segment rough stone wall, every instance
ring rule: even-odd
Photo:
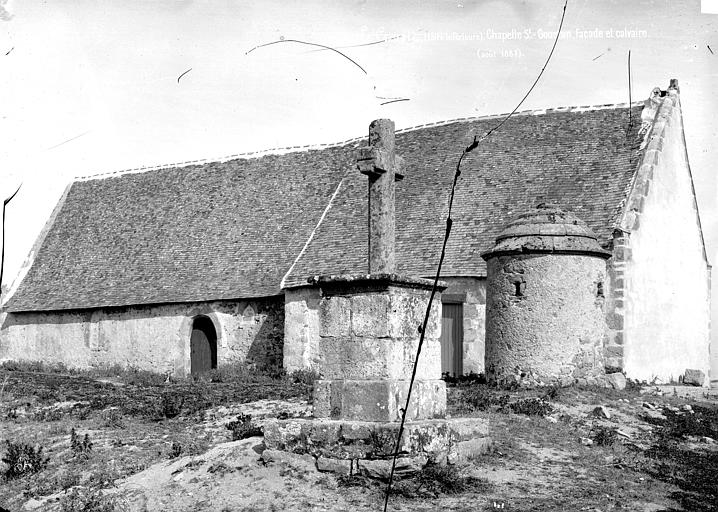
[[[709,271],[704,253],[693,190],[683,139],[683,128],[677,97],[673,96],[665,99],[650,135],[644,159],[627,206],[627,212],[621,222],[626,241],[623,247],[617,246],[613,251],[625,250],[625,315],[623,319],[623,367],[628,377],[650,381],[656,378],[666,381],[676,379],[688,368],[700,369],[707,373],[709,369],[709,332],[710,306]]]
[[[605,362],[608,372],[624,371],[624,347],[625,335],[624,331],[626,308],[626,268],[627,262],[630,257],[630,251],[628,234],[616,229],[613,239],[613,256],[606,262],[607,268],[607,280],[604,292],[606,297],[605,309],[606,315]]]
[[[289,373],[304,369],[317,369],[319,364],[319,307],[321,296],[319,287],[302,287],[285,290],[284,358],[283,362],[285,370]]]
[[[218,365],[242,361],[254,364],[260,368],[281,368],[284,318],[283,301],[281,297],[240,301],[219,301],[211,302],[44,313],[12,313],[5,316],[0,333],[0,360],[37,360],[47,362],[61,362],[73,367],[86,368],[118,364],[164,373],[168,371],[181,376],[190,372],[190,337],[194,316],[205,315],[211,319],[217,332]]]
[[[423,321],[430,291],[424,288],[388,283],[370,279],[332,281],[319,285],[320,294],[316,311],[317,324],[308,332],[306,319],[285,317],[299,322],[287,331],[294,331],[300,340],[302,336],[317,335],[316,339],[304,339],[305,350],[288,350],[298,362],[309,361],[322,378],[315,383],[313,412],[316,418],[390,422],[399,420],[406,398],[420,337],[419,327]],[[446,389],[441,377],[440,313],[441,301],[439,292],[432,307],[417,370],[411,402],[407,411],[407,421],[444,417],[446,406]],[[292,298],[299,299],[288,305],[287,311],[307,312],[307,302],[312,303],[317,296],[303,290]]]
[[[605,333],[604,298],[598,295],[598,284],[606,281],[606,267],[604,259],[588,256],[553,254],[549,255],[516,255],[492,257],[488,263],[486,343],[486,366],[488,378],[504,386],[515,382],[525,385],[588,383],[596,383],[604,368],[603,346]]]
[[[463,374],[484,373],[485,349],[485,322],[486,300],[486,279],[470,277],[442,277],[442,281],[448,285],[447,289],[442,293],[442,297],[454,302],[461,302],[463,306]]]
[[[386,353],[378,354],[371,351],[394,350],[399,346],[388,344],[384,347],[364,345],[361,339],[403,339],[410,340],[403,349],[414,354],[419,335],[417,328],[423,320],[424,306],[416,308],[415,301],[427,301],[427,294],[421,291],[392,290],[389,294],[363,294],[352,297],[337,295],[321,297],[319,287],[303,287],[285,290],[285,317],[284,368],[289,372],[301,369],[317,369],[345,368],[341,363],[342,358],[354,357],[362,360],[367,367],[389,360],[404,361],[399,353],[386,359]],[[435,300],[421,358],[440,358],[440,300]],[[384,369],[386,378],[399,378],[408,369],[388,366]],[[357,375],[341,375],[332,373],[324,378],[356,378]],[[440,364],[437,376],[422,376],[421,378],[440,378]],[[362,352],[348,354],[352,347]]]

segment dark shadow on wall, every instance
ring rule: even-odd
[[[21,313],[8,313],[2,324],[1,329],[5,329],[15,326],[23,326],[36,324],[39,325],[60,325],[74,323],[85,322],[90,323],[93,310],[84,310],[82,311],[76,311],[65,313],[58,313],[54,312],[46,313],[37,313],[33,312]]]
[[[256,315],[266,315],[265,320],[256,334],[249,349],[247,356],[247,363],[255,366],[258,370],[273,374],[280,374],[283,368],[284,322],[284,297],[279,300],[275,300],[258,303],[259,309]]]

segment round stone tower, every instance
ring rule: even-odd
[[[589,227],[575,216],[552,205],[541,204],[534,210],[517,217],[500,234],[493,249],[481,255],[487,262],[486,339],[486,375],[489,382],[502,386],[527,386],[585,384],[596,384],[604,373],[603,343],[605,334],[604,291],[606,276],[606,259],[612,255],[601,248]]]

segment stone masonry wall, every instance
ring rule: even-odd
[[[385,281],[376,276],[333,276],[320,285],[318,348],[315,368],[323,378],[315,382],[313,414],[315,418],[389,422],[399,420],[405,403],[420,336],[419,327],[423,321],[430,290],[402,281]],[[432,307],[417,368],[411,402],[407,410],[407,421],[444,417],[446,406],[445,382],[441,381],[440,315],[441,305],[439,292]]]
[[[86,368],[116,364],[164,373],[171,372],[177,375],[188,375],[190,368],[190,337],[194,316],[205,315],[211,319],[217,332],[218,365],[234,362],[249,362],[260,368],[281,368],[284,318],[282,297],[261,299],[98,309],[78,311],[39,313],[13,313],[5,315],[0,332],[0,360],[36,360],[50,363],[62,362],[72,367]]]
[[[317,287],[303,287],[285,290],[285,320],[284,367],[289,372],[305,368],[317,368],[320,360],[320,352],[316,342],[319,338],[319,315],[320,293]],[[464,349],[463,358],[465,375],[471,372],[480,373],[484,372],[486,279],[467,277],[449,277],[441,279],[449,286],[441,295],[456,299],[460,297],[463,307]]]
[[[302,287],[285,290],[284,358],[283,362],[284,368],[288,373],[304,369],[318,369],[320,362],[320,357],[318,344],[320,327],[319,320],[319,306],[321,295],[319,288],[315,287]]]
[[[666,381],[677,378],[688,368],[702,369],[707,375],[709,368],[709,348],[710,310],[709,269],[705,258],[691,179],[683,141],[683,129],[677,96],[666,97],[650,134],[645,156],[622,221],[625,243],[616,247],[613,251],[625,251],[625,274],[624,278],[625,312],[623,319],[623,367],[628,377],[650,381],[656,378]]]
[[[606,317],[605,360],[606,367],[608,372],[623,371],[624,367],[624,347],[625,335],[624,331],[626,306],[626,268],[627,262],[630,257],[629,234],[616,229],[613,238],[613,256],[606,262],[607,268],[607,280],[604,291],[606,299],[605,307]]]
[[[485,349],[485,321],[486,299],[486,279],[471,277],[442,277],[442,281],[448,286],[441,296],[453,302],[460,301],[463,305],[463,370],[464,374],[484,372]]]
[[[595,256],[563,255],[523,255],[499,256],[488,259],[487,334],[486,358],[487,378],[502,385],[515,383],[531,385],[552,384],[597,383],[604,369],[603,345],[605,333],[604,298],[598,295],[599,283],[605,282],[606,266],[604,260]]]
[[[327,360],[328,354],[327,340],[344,334],[332,333],[331,328],[332,324],[342,319],[333,319],[333,314],[354,308],[341,308],[335,307],[344,297],[323,298],[318,287],[300,287],[285,290],[284,367],[287,372],[305,369],[313,369],[318,370],[334,363]],[[426,342],[423,352],[423,357],[440,357],[440,345],[434,346],[434,342],[438,343],[440,331],[435,332],[436,326],[440,326],[440,300],[435,300],[432,309],[430,324],[432,331],[427,333]],[[417,327],[424,319],[415,316],[408,317],[401,329],[412,330],[412,336],[418,340]],[[360,318],[353,318],[348,321],[350,326],[356,325],[361,333]],[[369,309],[365,321],[368,322],[377,312]],[[397,329],[398,327],[387,323],[387,329]],[[328,378],[342,378],[339,376],[324,376]],[[397,334],[392,330],[391,335]],[[356,300],[369,300],[359,298]],[[367,307],[373,307],[370,303]],[[414,295],[419,295],[417,291]]]

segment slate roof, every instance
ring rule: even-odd
[[[74,182],[32,265],[7,305],[9,311],[43,311],[270,296],[280,294],[283,277],[285,286],[304,284],[309,275],[366,271],[366,178],[355,169],[357,141],[336,147],[166,169]],[[442,275],[485,275],[485,263],[479,254],[491,248],[498,233],[512,217],[545,201],[577,213],[597,235],[600,243],[606,247],[640,158],[638,124],[626,135],[628,114],[626,105],[594,109],[550,110],[535,116],[526,112],[512,118],[465,159],[455,201],[454,226]],[[416,276],[430,276],[434,273],[443,231],[448,192],[459,152],[473,139],[497,123],[496,116],[408,130],[397,134],[397,151],[407,162],[406,178],[396,187],[398,272]],[[640,119],[641,107],[633,107],[633,119]]]
[[[464,159],[453,210],[453,226],[442,271],[442,276],[486,276],[486,264],[479,254],[492,248],[498,234],[513,218],[544,202],[552,203],[582,218],[597,236],[600,244],[606,248],[611,242],[613,227],[640,161],[640,126],[634,125],[627,135],[628,111],[625,107],[577,111],[549,111],[540,115],[524,115],[513,117]],[[434,277],[444,232],[449,191],[459,153],[477,136],[483,134],[497,123],[497,119],[480,119],[396,134],[396,147],[407,163],[406,177],[396,185],[397,272],[419,277]],[[287,287],[304,284],[309,275],[367,271],[367,227],[366,178],[355,172],[348,179],[311,243],[286,280]],[[641,107],[633,107],[633,119],[640,119]]]

